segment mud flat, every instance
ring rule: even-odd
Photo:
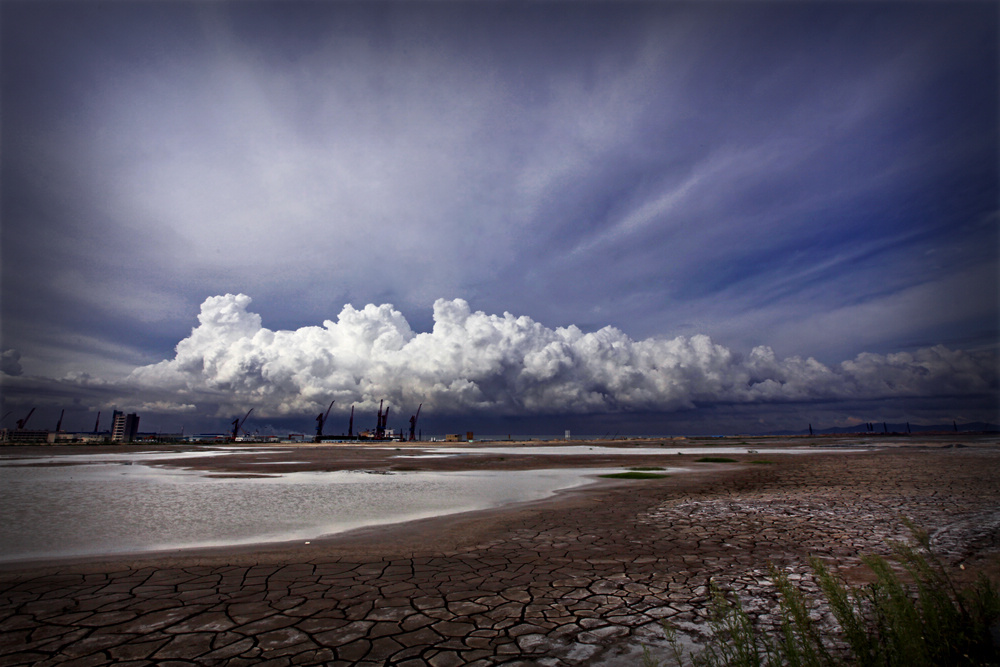
[[[901,438],[727,439],[723,442],[614,442],[601,445],[657,448],[648,455],[574,454],[559,458],[559,466],[684,466],[694,472],[647,480],[608,480],[535,502],[373,528],[302,542],[8,565],[0,567],[0,665],[184,664],[541,665],[636,664],[639,644],[655,644],[661,636],[659,619],[667,619],[696,637],[706,615],[706,583],[711,578],[743,595],[751,610],[765,614],[774,595],[765,578],[769,562],[808,582],[808,556],[821,556],[856,577],[861,554],[889,552],[885,540],[908,537],[899,517],[906,516],[931,531],[935,545],[962,578],[983,570],[1000,575],[1000,444],[995,436],[956,435]],[[552,468],[554,458],[525,451],[435,458],[401,458],[420,449],[333,447],[270,448],[230,456],[171,458],[171,463],[216,474],[256,474],[288,469],[453,470]],[[725,454],[738,463],[698,463],[699,454],[663,454],[664,446],[691,448],[704,443],[761,451],[792,446],[843,448],[834,452]]]

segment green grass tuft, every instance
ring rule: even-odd
[[[756,464],[772,464],[776,463],[774,461],[766,460],[754,460],[749,463]]]
[[[895,566],[880,556],[866,556],[863,560],[875,577],[874,583],[853,587],[829,571],[818,558],[810,561],[827,604],[836,618],[840,629],[838,637],[824,637],[811,616],[802,591],[772,566],[770,575],[780,594],[781,630],[769,635],[757,630],[735,595],[728,596],[712,582],[711,587],[711,639],[701,652],[692,653],[687,664],[697,667],[776,667],[780,666],[811,667],[914,667],[996,665],[1000,660],[1000,648],[994,642],[990,632],[1000,618],[1000,592],[992,581],[982,575],[971,590],[958,591],[941,561],[930,549],[928,534],[904,519],[915,539],[916,547],[892,542]],[[686,660],[673,627],[666,621],[662,621],[674,663],[682,667]],[[663,664],[644,645],[642,660],[643,667],[658,667]],[[846,651],[830,651],[837,642],[846,647]]]
[[[635,467],[632,467],[628,470],[637,471],[662,471],[666,469],[664,467],[654,466],[639,466]]]
[[[725,463],[733,463],[738,462],[734,459],[723,457],[703,457],[695,461],[697,462]]]

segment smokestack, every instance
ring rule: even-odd
[[[99,422],[101,413],[100,410],[97,414],[97,417],[95,423],[94,430],[94,434],[97,434],[99,431]]]

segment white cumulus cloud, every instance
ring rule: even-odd
[[[264,328],[260,315],[249,311],[250,296],[226,294],[204,300],[197,327],[176,346],[176,357],[133,370],[128,383],[139,390],[172,393],[182,406],[212,402],[223,415],[253,406],[261,416],[298,415],[320,409],[334,398],[340,411],[353,404],[370,409],[384,399],[397,410],[412,411],[418,403],[441,414],[473,411],[507,415],[586,414],[631,411],[673,411],[713,403],[748,403],[969,395],[998,391],[998,360],[993,352],[972,353],[941,346],[887,355],[865,353],[831,368],[811,358],[779,358],[764,345],[743,356],[701,335],[634,340],[612,326],[588,334],[574,326],[551,329],[525,316],[491,315],[472,310],[464,299],[435,301],[432,331],[416,334],[402,314],[390,305],[344,306],[336,320],[287,332]]]

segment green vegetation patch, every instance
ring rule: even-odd
[[[723,463],[734,463],[738,461],[730,458],[723,457],[703,457],[695,461],[697,462]]]
[[[598,477],[616,479],[659,479],[667,477],[667,475],[650,472],[645,472],[633,470],[633,471],[624,472],[599,475]]]
[[[636,471],[662,471],[666,469],[664,467],[654,466],[639,466],[635,467],[630,467],[629,470]]]
[[[750,462],[753,464],[772,464],[776,463],[774,461],[766,460],[754,460]]]
[[[883,667],[996,665],[1000,660],[1000,649],[991,635],[1000,617],[1000,591],[994,581],[982,574],[973,587],[959,591],[945,564],[930,548],[929,534],[904,518],[917,546],[892,541],[893,559],[870,555],[862,559],[876,580],[863,586],[850,585],[817,558],[809,559],[822,593],[839,625],[839,631],[818,626],[805,592],[790,581],[787,575],[771,566],[770,576],[780,595],[780,630],[768,630],[757,627],[751,615],[742,608],[739,598],[711,581],[711,641],[703,650],[685,656],[675,628],[667,621],[661,621],[669,644],[670,657],[677,666],[714,667]],[[642,667],[659,667],[665,664],[643,646]]]

